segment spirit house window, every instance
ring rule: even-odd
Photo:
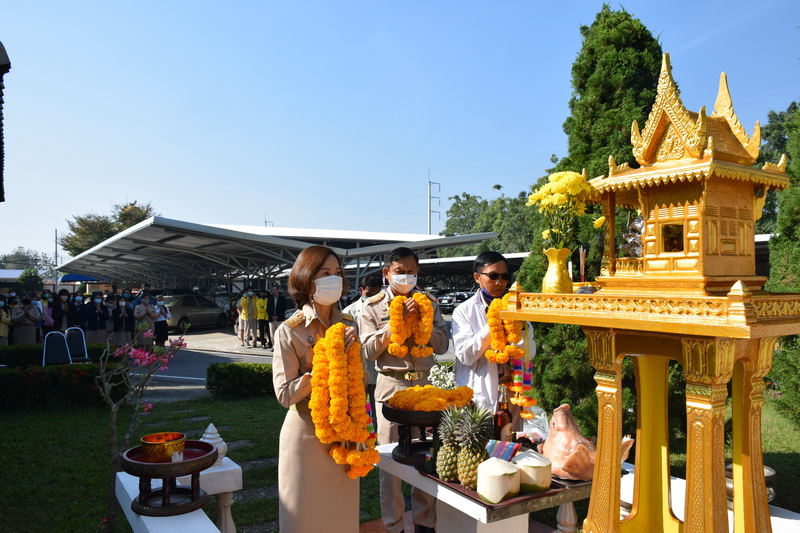
[[[662,244],[664,253],[680,252],[684,252],[684,229],[683,224],[667,224],[662,226]]]

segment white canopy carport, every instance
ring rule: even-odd
[[[65,263],[60,270],[64,272],[101,277],[119,285],[134,286],[145,281],[164,287],[179,287],[192,286],[202,279],[231,279],[239,277],[273,279],[292,266],[299,252],[310,245],[326,244],[341,255],[346,266],[355,265],[355,277],[367,274],[366,266],[397,246],[408,246],[424,258],[434,255],[439,248],[475,243],[495,237],[495,232],[449,237],[415,234],[245,226],[206,225],[154,216],[120,233]]]

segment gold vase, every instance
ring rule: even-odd
[[[541,293],[572,293],[573,287],[573,283],[567,267],[567,258],[571,255],[571,250],[567,248],[561,248],[559,249],[551,248],[543,251],[548,259],[548,268],[542,281]]]

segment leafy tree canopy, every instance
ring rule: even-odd
[[[449,198],[453,202],[447,212],[447,221],[442,235],[452,236],[494,231],[498,234],[497,238],[484,241],[479,244],[446,248],[439,251],[442,257],[454,257],[468,255],[476,255],[484,251],[490,250],[502,253],[511,253],[530,250],[532,235],[532,229],[535,225],[535,210],[526,206],[527,193],[521,191],[517,196],[510,197],[503,194],[491,201],[466,192]],[[492,189],[499,190],[501,186],[495,185]]]
[[[768,123],[761,129],[763,143],[760,149],[759,157],[756,163],[756,167],[761,168],[765,162],[777,163],[783,154],[788,153],[789,130],[792,119],[798,114],[798,102],[792,102],[786,111],[776,112],[771,110],[768,114]],[[757,234],[775,233],[778,208],[778,193],[774,191],[768,194],[763,210],[762,216],[756,223],[755,229]]]
[[[41,269],[46,277],[55,277],[55,271],[52,259],[46,254],[31,250],[25,249],[22,247],[18,247],[8,254],[0,254],[0,269],[21,270],[31,268],[37,271]]]
[[[26,268],[17,280],[24,293],[40,292],[43,287],[43,281],[36,268]]]
[[[789,158],[787,173],[790,178],[791,186],[779,194],[775,234],[770,241],[770,278],[766,286],[767,290],[777,292],[800,292],[800,114],[797,103],[793,102],[783,116],[782,127],[785,133],[778,136],[780,142],[785,142],[785,151]],[[774,114],[770,113],[770,124]]]
[[[69,232],[65,234],[59,239],[59,243],[63,249],[71,255],[75,256],[99,244],[118,233],[156,214],[150,204],[137,205],[137,200],[127,204],[115,205],[111,215],[101,215],[93,213],[78,215],[67,221]]]

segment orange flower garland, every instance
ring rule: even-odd
[[[412,297],[417,303],[419,308],[419,314],[409,314],[404,320],[403,315],[404,304],[409,297],[403,296],[395,296],[391,301],[389,310],[391,335],[388,351],[391,354],[401,358],[408,354],[409,350],[405,343],[409,337],[413,337],[415,346],[411,348],[411,356],[420,358],[429,357],[433,352],[433,348],[427,345],[432,335],[434,311],[433,306],[428,297],[421,293],[414,293]]]
[[[490,344],[491,348],[485,352],[485,356],[490,362],[495,363],[504,364],[511,359],[520,358],[524,351],[516,345],[520,340],[522,324],[517,321],[508,321],[501,319],[499,315],[502,310],[506,308],[510,293],[508,293],[502,298],[495,298],[490,305],[487,314],[487,319],[490,331]]]
[[[380,458],[374,449],[376,436],[372,430],[370,416],[367,411],[366,395],[363,382],[363,368],[360,353],[360,344],[354,343],[346,352],[344,340],[345,323],[338,323],[328,329],[325,336],[318,339],[314,349],[311,398],[309,404],[317,438],[324,444],[335,443],[328,452],[338,464],[350,464],[348,476],[352,478],[365,475]]]
[[[440,411],[452,406],[463,407],[473,399],[473,391],[470,387],[462,386],[451,390],[441,389],[431,385],[415,386],[402,390],[396,391],[387,402],[392,408],[417,411]]]

